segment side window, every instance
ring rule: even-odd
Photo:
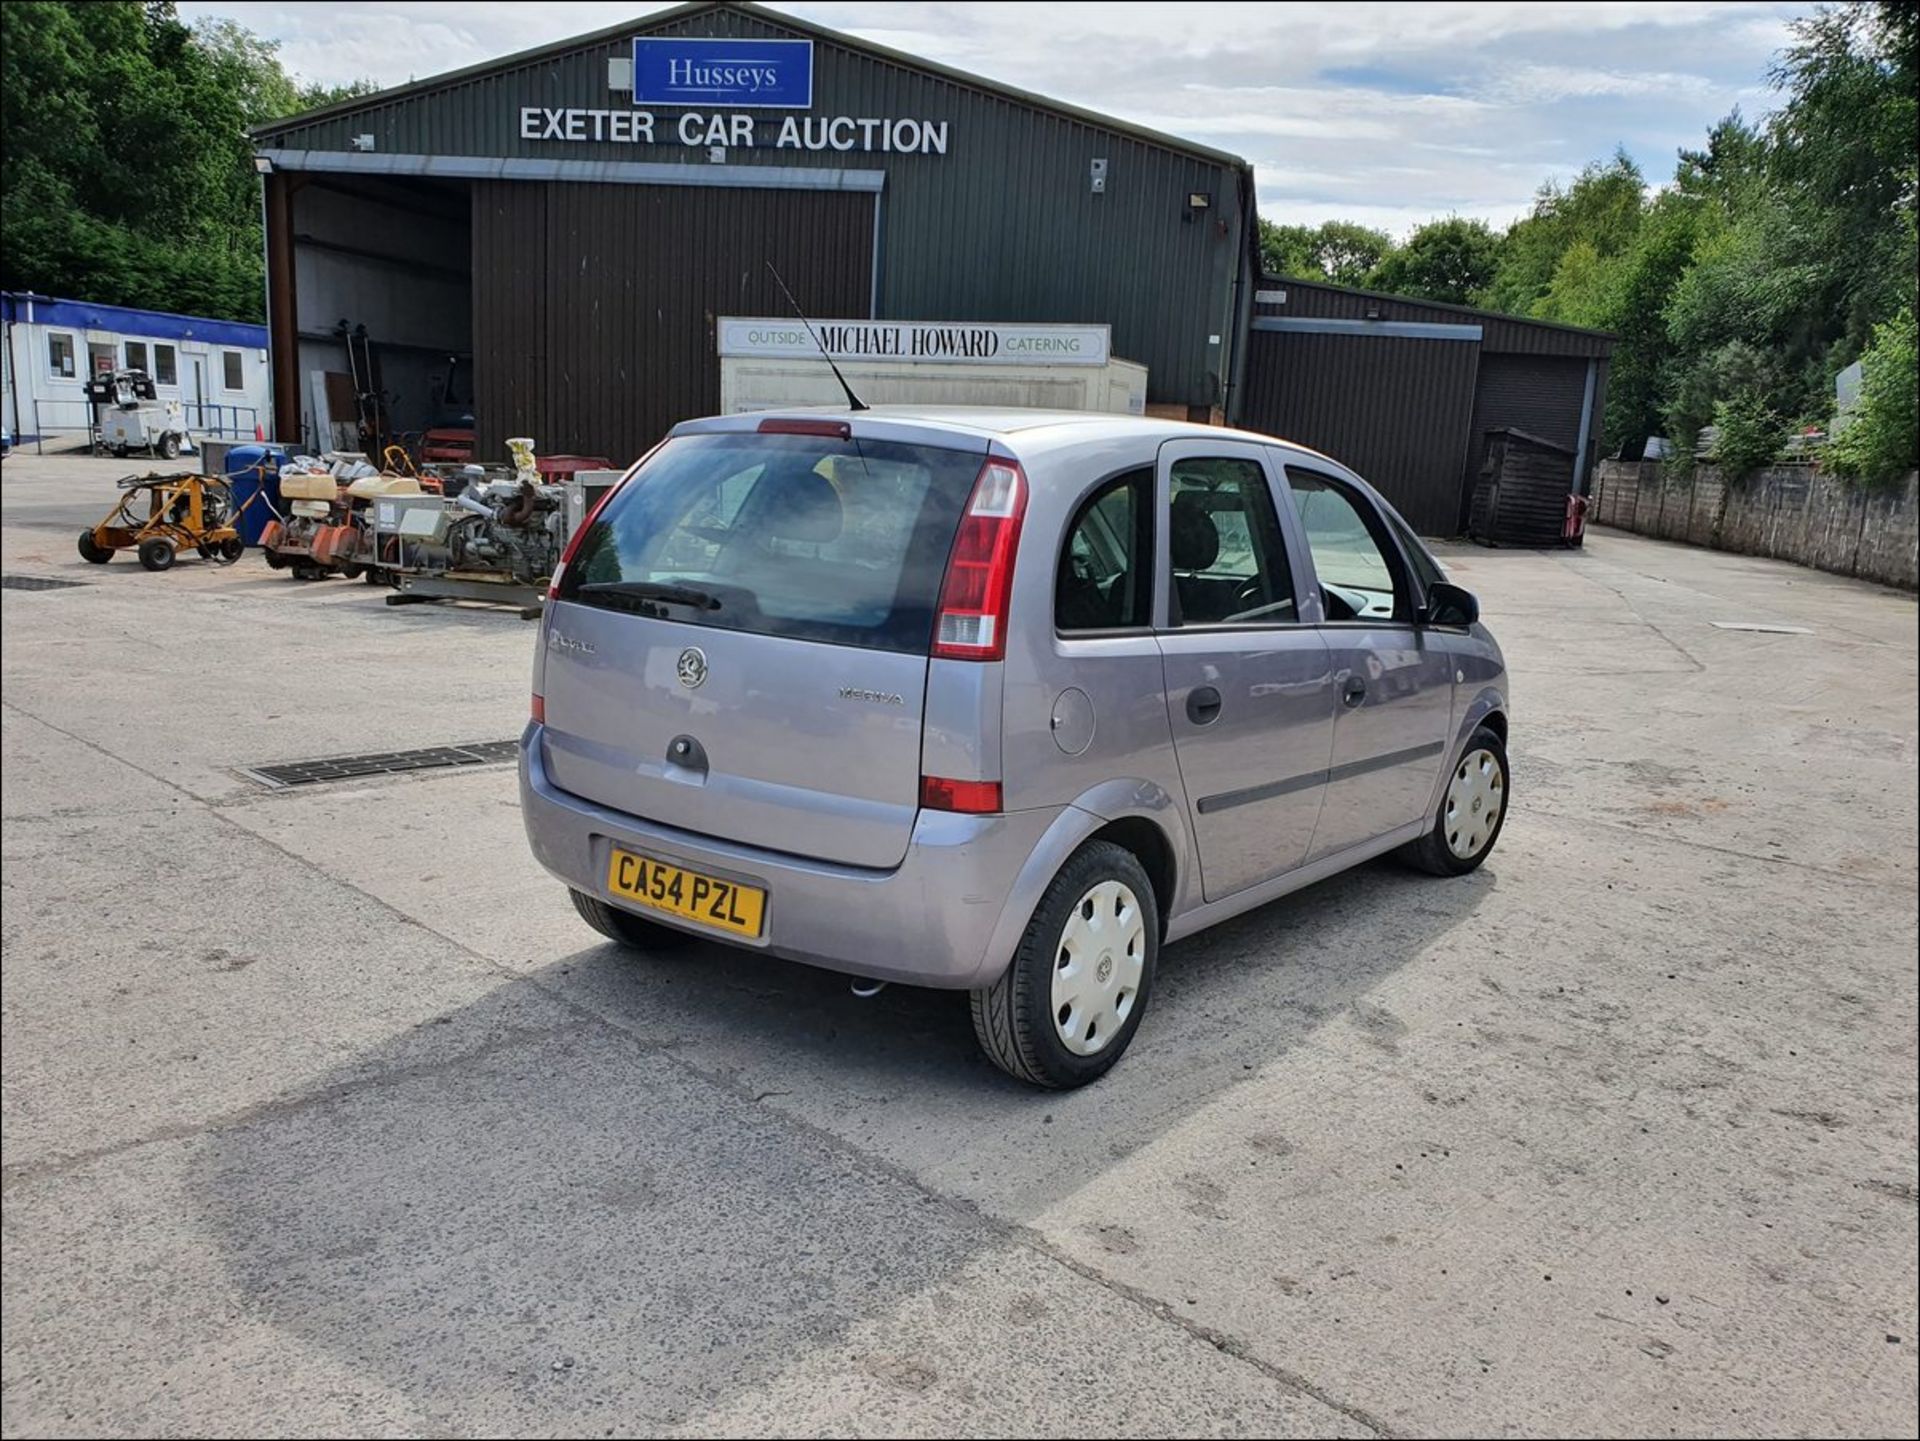
[[[1422,599],[1431,587],[1445,578],[1444,573],[1424,545],[1399,516],[1390,514],[1389,521],[1412,570]]]
[[[1412,609],[1405,582],[1386,526],[1376,509],[1334,478],[1289,466],[1287,472],[1293,499],[1316,570],[1327,620],[1412,619]]]
[[[56,378],[75,378],[75,350],[72,334],[51,333],[47,336],[49,373]]]
[[[129,340],[124,343],[124,361],[126,368],[139,370],[144,372],[148,370],[147,347],[146,342]]]
[[[157,384],[171,386],[177,384],[177,355],[175,347],[167,344],[155,343],[153,350],[154,365],[153,378]]]
[[[245,388],[243,369],[243,357],[241,352],[232,350],[222,351],[223,373],[223,388],[228,391],[239,391]]]
[[[1182,625],[1293,623],[1298,617],[1290,569],[1265,470],[1258,462],[1240,458],[1188,458],[1175,461],[1171,469],[1169,543],[1173,584],[1173,620]]]
[[[1150,500],[1153,472],[1144,469],[1126,473],[1105,485],[1084,503],[1069,527],[1056,575],[1055,626],[1061,633],[1147,627],[1151,619],[1152,532]]]

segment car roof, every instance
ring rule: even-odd
[[[1213,425],[1157,417],[1101,412],[993,406],[885,404],[850,413],[845,407],[779,407],[727,417],[730,421],[833,417],[895,424],[972,436],[1044,438],[1049,442],[1100,441],[1133,437],[1164,440],[1182,438],[1232,440],[1268,445],[1283,445],[1315,456],[1320,453],[1278,436]],[[706,422],[683,423],[706,429]]]

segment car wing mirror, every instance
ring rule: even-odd
[[[1480,609],[1477,597],[1471,592],[1450,582],[1438,581],[1429,588],[1424,609],[1424,623],[1429,626],[1465,628],[1479,620]]]

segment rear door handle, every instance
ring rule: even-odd
[[[1218,690],[1210,686],[1199,686],[1190,690],[1186,702],[1186,712],[1191,722],[1201,726],[1209,724],[1218,717],[1223,702]]]
[[[1365,680],[1357,674],[1349,674],[1344,684],[1342,695],[1343,703],[1349,707],[1359,706],[1366,696],[1367,688]]]

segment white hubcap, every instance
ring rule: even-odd
[[[1468,754],[1458,765],[1449,785],[1444,813],[1445,831],[1449,848],[1456,857],[1466,860],[1478,855],[1490,841],[1504,805],[1504,774],[1499,760],[1489,750],[1479,749]]]
[[[1116,881],[1103,881],[1087,892],[1070,914],[1056,950],[1052,986],[1053,1017],[1057,1033],[1070,1052],[1089,1056],[1103,1050],[1118,1034],[1134,1006],[1144,965],[1145,927],[1139,904],[1131,889]]]

